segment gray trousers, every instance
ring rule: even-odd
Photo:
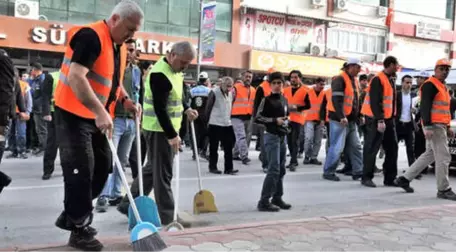
[[[321,126],[319,122],[309,121],[305,123],[305,142],[304,146],[305,154],[306,157],[312,159],[316,159],[318,156],[321,147],[321,143],[323,136],[323,126]]]
[[[154,194],[161,221],[163,225],[168,225],[173,221],[174,203],[173,193],[171,187],[171,182],[173,175],[173,167],[174,153],[172,150],[167,138],[163,132],[158,132],[144,131],[144,135],[147,143],[147,162],[143,170],[144,195],[149,195],[153,188],[154,190]],[[139,195],[139,182],[137,177],[131,187],[131,193],[135,199]],[[129,204],[127,197],[124,197],[121,204]]]
[[[433,130],[433,135],[431,139],[426,139],[426,151],[422,154],[419,157],[406,172],[404,175],[405,178],[410,181],[412,180],[431,164],[435,161],[435,174],[437,181],[437,187],[439,191],[445,191],[450,188],[449,179],[449,166],[451,159],[451,155],[449,151],[448,144],[447,130],[445,125],[434,125]]]
[[[47,128],[48,122],[43,119],[43,114],[39,113],[33,113],[33,118],[35,125],[35,129],[38,137],[39,145],[40,149],[44,150],[46,148],[47,136]]]
[[[235,133],[236,141],[233,152],[233,157],[238,157],[242,160],[248,158],[248,153],[250,144],[251,126],[251,120],[246,120],[244,121],[238,118],[233,118],[231,119],[232,123],[234,132]]]

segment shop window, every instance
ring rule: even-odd
[[[169,0],[168,18],[168,22],[169,24],[185,26],[190,26],[190,0]]]
[[[68,7],[68,0],[40,0],[39,3],[40,7],[40,11],[41,13],[41,8],[46,8],[60,10],[64,10],[66,11]]]
[[[6,15],[10,14],[8,12],[8,2],[4,2],[1,0],[0,1],[0,15]]]
[[[217,2],[216,11],[216,27],[217,31],[231,31],[232,17],[232,7],[230,3]]]
[[[385,41],[385,37],[381,36],[375,36],[362,33],[350,32],[342,30],[332,29],[328,29],[328,37],[327,45],[329,49],[335,50],[339,50],[348,52],[368,54],[384,53],[386,49]]]
[[[69,11],[72,12],[90,13],[94,13],[95,7],[95,0],[69,0]],[[101,0],[96,0],[99,1]]]
[[[454,11],[455,5],[454,7],[455,3],[454,0],[447,0],[446,13],[446,18],[449,19],[454,19]]]
[[[145,8],[142,9],[145,11],[145,20],[151,22],[163,23],[167,23],[168,17],[168,1],[166,0],[149,0],[144,4]]]
[[[95,11],[97,15],[101,15],[105,17],[103,18],[107,18],[110,16],[113,9],[118,2],[118,0],[96,0],[95,3]]]
[[[188,37],[190,36],[189,31],[189,27],[181,26],[173,26],[169,25],[168,28],[168,35],[171,36],[177,36]]]
[[[74,24],[79,24],[79,25],[91,23],[97,21],[97,17],[93,14],[89,13],[71,12],[69,12],[68,18],[68,22]]]
[[[349,34],[349,51],[357,51],[358,34],[353,32]]]
[[[40,8],[40,15],[46,16],[45,17],[49,20],[63,22],[67,22],[68,18],[68,12],[65,10],[59,10],[47,8]]]

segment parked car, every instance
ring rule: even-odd
[[[449,149],[451,156],[450,168],[455,169],[456,169],[456,137],[454,137],[448,139],[448,143]],[[452,131],[456,133],[456,119],[453,119],[450,124]]]

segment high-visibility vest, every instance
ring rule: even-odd
[[[431,114],[431,123],[436,124],[442,124],[449,125],[451,121],[450,105],[451,99],[450,95],[445,85],[441,81],[434,77],[429,77],[423,85],[421,86],[420,91],[425,84],[431,83],[437,88],[438,92],[434,98],[432,103]],[[421,100],[421,91],[419,96]]]
[[[92,67],[87,74],[87,78],[94,93],[101,103],[106,106],[112,86],[112,81],[115,69],[114,60],[114,43],[112,40],[108,26],[104,21],[99,21],[88,25],[73,27],[67,33],[68,41],[71,41],[72,37],[82,28],[88,27],[93,29],[97,34],[101,44],[101,49],[100,54]],[[73,54],[72,48],[67,45],[65,52],[60,72],[59,80],[56,88],[54,97],[56,106],[80,117],[91,119],[95,119],[95,114],[81,102],[73,91],[68,82],[68,78],[69,68]],[[116,101],[120,92],[126,65],[126,58],[127,54],[125,45],[120,46],[120,71],[119,86],[116,92],[116,99],[110,105],[109,110],[113,118]]]
[[[328,122],[329,122],[329,108],[328,103],[329,105],[329,100],[333,99],[332,98],[332,91],[333,90],[329,89],[325,91],[325,96],[327,103],[325,110],[326,108],[326,116],[325,121]]]
[[[24,81],[20,80],[19,81],[21,92],[22,97],[25,97],[25,94],[30,91],[30,87],[28,83]],[[16,113],[19,113],[20,112],[18,107],[16,104]],[[25,100],[24,103],[26,102]]]
[[[383,105],[384,119],[389,119],[393,117],[396,113],[396,111],[393,111],[393,102],[395,89],[392,87],[388,78],[384,72],[381,72],[377,74],[377,75],[383,88],[383,94],[376,94],[378,95],[382,95],[383,97]],[[363,105],[362,106],[361,113],[366,116],[371,117],[373,117],[373,113],[371,109],[370,98],[370,91],[371,85],[370,83],[366,90],[366,94]]]
[[[270,85],[271,84],[267,81],[263,81],[260,85],[262,87],[264,95],[264,97],[266,97],[270,95],[272,91]]]
[[[304,86],[299,87],[293,95],[292,91],[292,87],[291,86],[283,89],[283,94],[284,96],[287,100],[289,105],[304,106],[305,106],[305,102],[304,101],[308,91],[308,88]],[[290,115],[289,117],[290,121],[298,123],[302,125],[305,123],[305,112],[301,111],[302,112],[296,111],[290,111]]]
[[[316,88],[311,88],[308,92],[309,100],[311,104],[311,108],[310,109],[306,111],[306,118],[305,116],[306,121],[320,121],[320,111],[321,105],[325,96],[325,92],[323,90],[317,95],[315,89]]]
[[[144,95],[143,116],[142,127],[144,130],[156,132],[163,132],[163,129],[160,124],[153,105],[153,95],[150,86],[150,74],[155,73],[161,73],[165,75],[173,87],[169,93],[166,110],[175,131],[178,132],[181,126],[183,114],[183,86],[184,76],[182,72],[174,72],[170,65],[165,61],[165,57],[162,57],[151,69],[146,78],[144,88],[145,92]],[[161,83],[152,83],[152,85],[161,85]]]
[[[353,107],[353,100],[355,95],[358,95],[359,91],[358,84],[355,80],[356,93],[355,91],[351,80],[347,73],[344,72],[340,74],[343,78],[345,83],[345,89],[343,93],[344,97],[344,102],[343,111],[345,116],[347,116],[351,114]],[[335,109],[331,97],[328,101],[328,110],[335,113]],[[333,91],[332,94],[334,94]]]
[[[236,95],[234,103],[233,103],[231,115],[252,115],[253,111],[254,97],[255,99],[256,89],[251,86],[246,87],[244,84],[238,83],[234,85],[236,91]]]
[[[53,84],[52,95],[50,107],[50,111],[53,112],[54,112],[55,109],[54,106],[55,101],[54,96],[55,90],[59,79],[60,71],[56,71],[58,72],[53,72],[49,74],[53,77]]]

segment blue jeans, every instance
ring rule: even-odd
[[[117,149],[117,154],[121,163],[123,167],[128,163],[128,159],[133,142],[135,138],[136,131],[135,120],[133,119],[116,117],[114,120],[113,143]],[[116,166],[113,171],[108,177],[107,181],[104,186],[101,196],[112,198],[122,197],[121,191],[122,182]]]
[[[26,121],[23,121],[19,119],[14,119],[11,121],[11,125],[9,135],[8,144],[13,154],[21,154],[25,152],[26,146]]]
[[[326,159],[324,166],[324,175],[331,175],[335,174],[341,155],[343,152],[346,154],[352,165],[353,175],[362,175],[363,162],[362,157],[362,148],[360,142],[357,126],[356,122],[351,122],[346,126],[341,125],[340,123],[336,121],[330,120],[329,134],[331,139]]]
[[[286,158],[286,145],[285,136],[280,136],[276,135],[266,132],[263,138],[267,157],[268,165],[268,170],[263,185],[260,202],[263,203],[269,203],[270,198],[279,199],[283,196],[283,178],[286,172],[285,166]]]

